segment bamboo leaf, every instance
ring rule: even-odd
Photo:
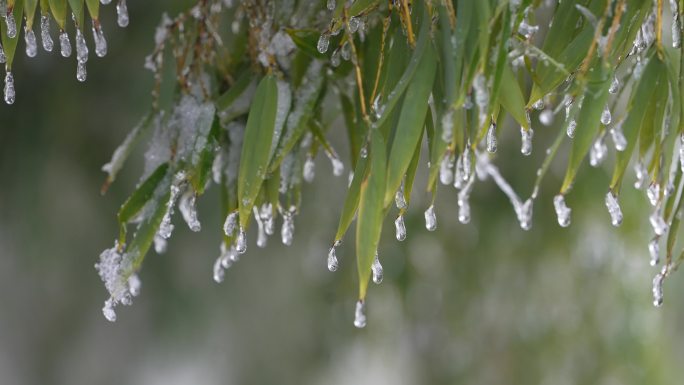
[[[38,0],[24,0],[24,10],[26,21],[26,25],[28,29],[32,29],[35,15],[38,3]]]
[[[100,1],[96,0],[85,0],[86,4],[87,7],[90,15],[93,20],[98,20],[99,18],[99,9]]]
[[[2,44],[5,54],[6,60],[5,65],[6,69],[11,69],[16,50],[17,44],[19,40],[22,21],[22,16],[24,8],[23,4],[23,0],[15,0],[12,16],[14,18],[17,28],[17,35],[13,38],[9,38],[7,35],[7,26],[5,22],[0,23],[0,29]]]
[[[130,222],[138,215],[146,204],[150,201],[159,185],[167,175],[169,167],[168,163],[164,163],[157,168],[148,178],[143,181],[122,205],[117,215],[120,228],[119,244],[125,244],[126,224]]]
[[[61,30],[66,30],[67,6],[67,0],[49,0],[50,9],[54,18],[58,25]]]
[[[501,104],[521,126],[526,129],[530,128],[525,105],[524,97],[519,84],[509,64],[503,64],[501,84],[498,95]]]
[[[256,90],[251,108],[248,117],[241,154],[238,178],[238,196],[240,225],[246,227],[255,201],[267,172],[269,153],[272,141],[275,124],[277,101],[277,89],[275,77],[267,74],[261,81]]]
[[[84,0],[68,0],[76,27],[82,30],[84,23]]]
[[[347,192],[335,237],[335,243],[340,242],[353,220],[358,208],[361,185],[362,181],[366,178],[368,159],[367,157],[360,157],[356,164],[352,180]]]
[[[102,193],[106,192],[110,184],[113,183],[118,173],[121,169],[131,152],[133,148],[139,141],[144,134],[148,131],[152,124],[154,115],[150,111],[128,134],[122,144],[117,147],[113,154],[111,159],[107,164],[103,165],[102,170],[108,174],[107,179],[102,188]]]

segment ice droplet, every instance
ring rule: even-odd
[[[612,191],[608,191],[605,198],[605,204],[609,212],[611,218],[611,222],[613,226],[617,227],[621,225],[623,217],[621,209],[618,201],[616,196],[614,195]]]
[[[360,25],[359,20],[357,17],[351,16],[348,21],[349,32],[354,33],[358,30]]]
[[[11,9],[7,9],[7,12],[5,16],[6,28],[6,34],[8,38],[13,39],[16,37],[17,33],[17,29],[16,22],[13,15],[13,11]]]
[[[436,216],[434,208],[434,205],[430,205],[428,209],[424,212],[425,222],[426,229],[429,231],[435,231],[437,226]]]
[[[201,230],[201,226],[200,222],[198,218],[196,207],[196,196],[190,188],[187,192],[182,195],[179,201],[179,208],[182,216],[191,231],[195,232],[199,232]]]
[[[541,98],[540,98],[533,104],[533,108],[540,111],[544,109],[545,105],[544,100]]]
[[[558,218],[558,222],[561,227],[568,227],[571,222],[571,210],[566,204],[564,199],[564,195],[559,194],[554,197],[553,201],[555,210]]]
[[[77,62],[77,66],[76,77],[78,81],[82,82],[86,81],[87,75],[86,63],[79,60]]]
[[[165,215],[163,217],[158,230],[157,234],[164,239],[169,239],[174,229],[174,226],[171,222],[172,216],[174,212],[173,208],[180,192],[180,188],[174,183],[169,190],[171,190],[170,194],[169,199],[166,205],[167,206]]]
[[[16,98],[14,80],[12,72],[8,71],[5,76],[4,95],[4,99],[6,104],[10,105],[14,103]]]
[[[64,31],[60,31],[59,37],[60,45],[60,50],[61,54],[63,57],[67,57],[71,56],[72,50],[71,45],[68,34]]]
[[[338,270],[339,264],[336,254],[336,248],[339,244],[340,243],[336,241],[330,248],[328,253],[327,260],[327,265],[329,272],[334,272]]]
[[[315,174],[315,164],[313,158],[309,155],[307,155],[303,168],[303,176],[304,180],[308,183],[310,183],[314,180]]]
[[[496,123],[492,121],[489,127],[486,137],[486,143],[487,151],[490,153],[496,153],[497,149],[497,145],[496,128],[497,127]],[[444,183],[447,184],[449,183]]]
[[[292,244],[293,240],[294,232],[294,211],[296,210],[292,206],[288,212],[283,213],[283,223],[281,229],[281,239],[283,244],[288,246]]]
[[[114,308],[114,304],[112,299],[111,298],[107,300],[106,300],[102,309],[103,314],[106,319],[111,322],[115,322],[117,318]]]
[[[85,63],[88,61],[88,57],[89,51],[83,34],[80,29],[76,29],[76,35],[75,39],[77,59],[80,62]]]
[[[531,198],[526,200],[523,204],[519,204],[515,209],[521,228],[526,231],[530,230],[532,225],[533,201]]]
[[[383,280],[384,275],[383,270],[383,268],[379,260],[377,251],[376,250],[374,262],[371,267],[372,273],[372,278],[374,283],[377,284],[381,284]]]
[[[609,87],[609,90],[608,90],[610,94],[616,94],[619,90],[620,85],[617,77],[615,75]]]
[[[229,213],[226,218],[224,222],[223,229],[226,236],[232,236],[235,231],[237,227],[238,212],[236,211],[232,211],[234,212]]]
[[[399,241],[403,241],[407,238],[406,237],[407,234],[403,215],[400,215],[396,218],[395,223],[395,229],[396,239]]]
[[[652,238],[648,245],[649,252],[650,256],[650,265],[652,266],[656,266],[659,262],[659,237],[655,236],[657,237]]]
[[[612,116],[609,107],[606,105],[603,110],[600,118],[600,122],[604,125],[608,125],[611,123],[612,119]]]
[[[656,209],[649,217],[649,221],[654,231],[657,236],[662,236],[667,232],[668,226],[667,224],[660,214],[660,210]]]
[[[358,300],[356,304],[355,312],[354,325],[355,327],[360,328],[364,328],[366,325],[367,321],[365,313],[365,302],[362,300]]]
[[[652,206],[656,206],[660,198],[660,184],[656,183],[651,183],[647,189],[647,196],[649,201]]]
[[[445,154],[440,163],[440,183],[445,185],[449,185],[454,182],[453,159],[453,155],[449,152]]]
[[[45,51],[50,52],[53,50],[54,43],[50,34],[50,15],[41,15],[41,36],[42,46]]]
[[[607,152],[607,147],[604,140],[604,136],[600,135],[593,144],[590,150],[590,165],[593,167],[598,167],[602,163],[606,156]]]
[[[333,175],[337,177],[342,175],[344,171],[344,165],[343,163],[338,157],[329,155],[328,156],[331,162],[333,170]]]
[[[539,115],[539,122],[545,126],[549,126],[553,123],[554,117],[554,113],[552,109],[548,108],[542,111]]]
[[[635,181],[634,186],[637,189],[641,189],[644,185],[645,184],[648,173],[648,171],[641,161],[637,161],[637,162],[634,167],[635,172],[637,180]]]
[[[333,67],[338,67],[341,63],[341,58],[340,49],[338,48],[334,50],[330,58],[330,62]]]
[[[25,25],[24,38],[26,46],[25,50],[27,57],[35,57],[37,53],[37,44],[35,34],[33,30],[27,27],[29,25]]]
[[[224,269],[222,265],[222,256],[219,256],[216,260],[213,266],[213,278],[216,283],[221,283],[223,282],[225,277],[225,273]]]
[[[156,253],[160,255],[165,253],[167,249],[167,240],[157,234],[154,237],[154,248]]]
[[[567,127],[566,133],[569,138],[574,138],[576,129],[577,128],[577,124],[575,119],[571,119]]]
[[[103,57],[106,55],[108,47],[106,39],[104,33],[100,24],[93,21],[92,31],[93,37],[95,44],[95,52],[98,57]]]
[[[134,297],[138,296],[140,294],[141,286],[141,281],[138,275],[134,273],[128,279],[129,293]]]
[[[521,127],[521,153],[525,156],[529,156],[532,152],[532,147],[533,129],[531,128],[526,129],[523,127]]]
[[[396,191],[395,196],[395,204],[397,208],[401,210],[406,208],[407,204],[404,193],[404,182],[402,179],[402,182],[398,190]]]
[[[267,235],[273,235],[275,230],[275,219],[273,213],[273,207],[271,203],[267,203],[262,205],[261,209],[260,216],[264,224],[264,230]]]
[[[266,247],[268,238],[265,231],[264,224],[260,215],[259,210],[255,205],[253,208],[253,213],[255,217],[255,221],[257,225],[257,247],[263,248]]]
[[[322,54],[326,52],[327,52],[329,45],[329,33],[325,32],[321,34],[317,43],[317,48],[318,52]]]
[[[671,28],[672,36],[672,44],[673,48],[680,48],[681,46],[681,24],[680,20],[678,16],[674,16]]]
[[[0,63],[5,63],[6,61],[6,56],[2,45],[0,42]]]
[[[111,3],[111,0],[100,0],[100,3],[104,5],[107,5]]]
[[[243,227],[241,226],[240,226],[236,243],[236,249],[238,253],[242,254],[246,252],[247,248],[247,244],[246,233]]]
[[[616,149],[618,151],[624,151],[627,146],[627,141],[621,128],[621,124],[617,124],[609,130]]]
[[[126,2],[126,0],[119,0],[116,7],[117,11],[117,22],[120,27],[124,27],[128,26],[129,22],[129,17]]]
[[[658,273],[657,273],[653,279],[652,284],[653,303],[655,307],[660,307],[663,303],[663,284],[666,274],[667,270],[667,266],[663,266],[662,270]]]

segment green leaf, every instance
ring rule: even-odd
[[[335,238],[335,243],[339,242],[345,234],[354,218],[358,207],[361,185],[366,176],[367,172],[368,157],[359,157],[359,160],[357,161],[353,176],[352,181],[347,191]]]
[[[384,140],[378,130],[374,128],[371,132],[370,165],[369,170],[361,184],[356,234],[357,265],[359,281],[359,299],[364,301],[371,273],[371,267],[377,251],[383,224],[383,197],[385,193],[386,167],[386,153]]]
[[[67,0],[49,0],[50,9],[54,18],[58,25],[61,30],[66,30],[67,6]]]
[[[23,4],[23,0],[15,0],[14,6],[12,15],[16,23],[17,29],[17,35],[13,38],[9,38],[7,35],[7,29],[6,24],[4,21],[0,23],[1,38],[6,58],[5,67],[7,70],[11,69],[16,50],[17,44],[21,34],[22,16],[24,8]]]
[[[131,152],[133,148],[152,125],[155,116],[150,112],[129,132],[121,145],[115,150],[110,161],[101,168],[108,174],[107,179],[102,187],[101,193],[105,193],[110,184],[113,183],[118,173],[121,169]]]
[[[197,194],[203,194],[209,178],[216,152],[217,138],[220,127],[219,119],[214,113],[214,109],[213,105],[209,105],[210,108],[205,108],[198,119],[198,136],[195,140],[195,145],[191,159],[191,170],[189,178],[191,184],[194,190]]]
[[[505,110],[507,110],[520,125],[526,129],[530,128],[525,105],[524,97],[522,91],[515,75],[510,67],[507,63],[503,65],[501,83],[498,95],[499,101]]]
[[[24,0],[24,13],[25,11],[26,22],[27,28],[32,29],[35,15],[38,3],[38,0]]]
[[[83,30],[84,22],[84,0],[68,0],[74,20],[77,28]]]
[[[99,18],[99,11],[100,1],[98,0],[85,0],[86,4],[87,7],[90,15],[93,20],[98,20]]]
[[[383,206],[388,207],[394,196],[394,192],[398,189],[411,161],[417,144],[421,137],[428,107],[427,102],[431,92],[436,68],[436,55],[432,46],[428,45],[424,55],[421,59],[418,70],[407,89],[396,129],[396,134],[393,141],[389,157],[387,175],[388,175],[386,193]]]
[[[246,227],[255,201],[267,172],[269,153],[272,141],[275,124],[277,103],[277,89],[275,76],[268,75],[261,80],[256,90],[251,108],[248,117],[241,154],[238,177],[238,195],[240,226]]]
[[[249,109],[250,103],[258,81],[250,70],[246,70],[225,93],[218,97],[215,104],[217,110],[221,112],[222,118],[225,122],[231,121],[237,117],[247,113]]]

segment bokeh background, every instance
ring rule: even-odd
[[[626,220],[620,229],[612,229],[603,202],[611,159],[601,169],[584,168],[568,201],[573,210],[573,225],[566,230],[558,227],[551,200],[563,171],[563,154],[556,160],[535,207],[533,231],[521,231],[506,197],[490,182],[477,183],[472,198],[473,218],[469,226],[457,223],[456,191],[440,187],[437,204],[438,230],[430,234],[424,229],[423,212],[429,201],[418,187],[407,220],[408,240],[396,242],[390,217],[386,224],[379,255],[385,268],[385,282],[370,289],[367,328],[358,331],[352,323],[356,290],[355,265],[351,238],[339,249],[341,268],[335,275],[326,270],[326,252],[335,231],[347,178],[333,178],[328,160],[318,157],[316,182],[306,187],[292,247],[286,247],[273,237],[266,249],[257,249],[251,237],[248,253],[228,271],[223,285],[212,281],[212,265],[218,254],[221,224],[216,191],[210,190],[198,203],[203,232],[191,233],[178,217],[167,255],[148,254],[141,273],[144,288],[132,307],[119,307],[117,323],[107,323],[100,311],[107,294],[93,267],[101,250],[110,247],[116,234],[116,210],[137,182],[142,169],[144,148],[138,149],[106,196],[98,192],[104,177],[100,167],[149,106],[152,78],[142,65],[152,47],[154,30],[163,9],[172,14],[187,7],[190,1],[130,1],[131,25],[126,29],[117,29],[111,5],[103,12],[110,53],[104,60],[91,56],[87,83],[79,84],[75,78],[75,62],[42,52],[32,61],[19,54],[16,61],[17,104],[0,108],[0,384],[546,384],[681,384],[684,313],[684,276],[676,274],[665,283],[665,306],[658,310],[651,305],[650,284],[655,270],[648,265],[647,244],[650,234],[645,193],[627,187],[621,198]],[[536,168],[555,132],[537,125],[534,156],[520,157],[518,130],[511,124],[500,137],[499,167],[521,195],[529,195]],[[334,133],[333,141],[344,154],[344,135]],[[425,160],[417,184],[424,185]]]

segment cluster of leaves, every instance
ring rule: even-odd
[[[661,0],[577,0],[544,5],[540,0],[449,0],[389,1],[369,0],[316,2],[247,0],[233,6],[232,1],[199,0],[196,6],[173,19],[164,17],[156,35],[156,47],[146,64],[156,78],[152,111],[129,135],[105,168],[109,175],[105,188],[114,180],[126,157],[147,131],[154,129],[142,182],[119,210],[120,235],[115,246],[118,275],[123,283],[137,271],[153,243],[160,252],[173,227],[170,222],[176,201],[190,229],[200,230],[193,203],[213,182],[221,191],[221,210],[227,219],[215,279],[246,249],[244,235],[254,218],[263,245],[279,215],[283,217],[283,243],[291,241],[294,215],[300,210],[302,181],[313,177],[311,160],[322,149],[339,172],[339,157],[325,135],[335,118],[341,113],[349,141],[349,160],[353,172],[329,257],[329,269],[336,269],[335,250],[356,217],[356,249],[359,285],[359,308],[363,308],[371,275],[378,275],[377,248],[384,221],[396,202],[399,220],[408,208],[425,136],[430,172],[426,189],[434,198],[441,172],[453,170],[459,192],[459,204],[466,208],[469,189],[476,177],[495,179],[502,189],[510,190],[490,164],[496,150],[496,136],[507,113],[521,126],[522,154],[530,154],[533,129],[530,114],[539,109],[552,114],[552,106],[566,107],[566,118],[540,170],[531,197],[524,203],[511,197],[522,226],[528,229],[532,206],[542,179],[568,132],[571,139],[567,170],[559,195],[562,204],[558,223],[569,225],[569,210],[562,199],[569,192],[584,159],[610,133],[624,135],[626,146],[617,145],[617,159],[608,194],[613,215],[627,167],[634,155],[650,185],[649,196],[656,208],[651,219],[658,239],[667,233],[666,263],[656,279],[661,280],[679,265],[672,257],[682,200],[682,171],[675,167],[681,146],[681,51],[665,47],[662,40],[663,20],[667,12]],[[552,22],[541,44],[535,45],[535,10],[553,6]],[[168,102],[160,92],[165,78],[164,58],[174,60]],[[673,43],[681,41],[679,5],[672,1]],[[137,228],[130,240],[126,228],[132,223]],[[426,213],[426,221],[433,215],[432,205]]]

